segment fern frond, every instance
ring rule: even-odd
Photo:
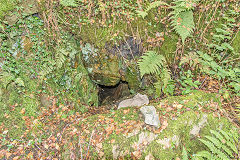
[[[43,80],[44,77],[52,72],[53,72],[54,68],[53,66],[57,63],[54,62],[56,61],[50,60],[49,61],[43,64],[41,68],[41,70],[39,74],[40,78],[40,80]],[[52,65],[49,65],[50,64]]]
[[[163,68],[162,68],[161,72],[160,77],[156,77],[158,78],[156,83],[154,83],[155,91],[157,96],[159,97],[161,94],[163,90],[164,95],[165,94],[173,94],[169,92],[166,88],[168,86],[171,79],[171,74],[170,70],[165,67]]]
[[[218,148],[221,148],[221,143],[217,138],[209,136],[205,136],[205,138],[206,138]]]
[[[222,130],[220,130],[220,132],[226,139],[227,140],[231,141],[232,140],[230,136],[229,137],[228,133]]]
[[[175,31],[179,34],[182,40],[182,43],[184,43],[186,38],[190,36],[193,31],[194,28],[193,13],[192,11],[183,11],[185,12],[180,12],[176,17],[175,15],[174,19],[171,24],[173,25],[171,26],[174,26]]]
[[[149,51],[145,53],[138,62],[138,64],[140,72],[141,77],[142,77],[146,74],[160,74],[160,70],[162,69],[164,64],[166,64],[166,60],[164,56],[162,55],[160,55],[153,51]]]
[[[182,151],[182,155],[183,159],[182,157],[183,160],[188,160],[188,157],[187,152],[184,146]]]
[[[60,69],[63,65],[66,59],[65,55],[66,57],[69,53],[64,49],[63,48],[59,49],[56,53],[56,58],[55,56],[56,61],[56,65],[57,69]]]
[[[171,8],[174,10],[170,13],[172,21],[171,25],[173,26],[175,30],[180,36],[182,40],[183,45],[184,43],[186,38],[190,36],[193,31],[194,27],[193,14],[192,10],[193,10],[195,3],[199,0],[186,1],[188,0],[177,0],[174,2],[172,2],[176,5],[169,8]]]
[[[212,130],[209,131],[213,134],[212,138],[211,136],[206,136],[204,137],[208,140],[200,139],[200,141],[205,145],[206,145],[211,152],[210,154],[208,151],[205,151],[199,152],[194,156],[197,157],[203,157],[209,159],[207,160],[218,159],[226,160],[229,159],[234,158],[234,155],[232,151],[234,151],[234,153],[238,153],[237,149],[235,145],[236,143],[232,135],[235,135],[235,132],[229,133],[222,130],[219,131],[219,132]]]
[[[136,11],[138,15],[138,16],[143,18],[143,19],[149,14],[147,12],[138,10]]]
[[[222,149],[223,149],[223,151],[227,153],[229,157],[230,156],[231,158],[232,154],[232,153],[230,149],[227,148],[229,147],[227,147],[223,144],[222,144],[221,140],[223,139],[216,139],[220,137],[214,138],[216,137],[206,136],[205,136],[208,140],[212,142],[217,148]]]
[[[239,140],[240,136],[238,133],[237,129],[235,129],[231,132],[232,134],[231,133],[232,136],[234,141],[237,142]],[[240,105],[239,103],[238,106]],[[240,70],[240,69],[239,68],[239,70]]]
[[[166,2],[158,1],[150,3],[148,7],[147,6],[146,10],[142,11],[138,10],[136,11],[138,15],[139,16],[143,18],[143,19],[147,16],[149,11],[154,8],[156,8],[160,6],[169,6]]]
[[[220,159],[225,160],[230,159],[219,149],[211,142],[206,140],[201,139],[199,140],[209,148],[212,153],[213,154],[217,155]]]
[[[78,6],[76,2],[76,0],[60,0],[60,4],[66,7],[77,7]]]
[[[163,84],[162,88],[166,88],[169,82],[170,79],[171,81],[171,74],[170,70],[165,67],[164,67],[161,74],[161,79]]]
[[[217,148],[210,142],[206,140],[200,139],[201,142],[207,146],[209,150],[213,153],[216,153],[217,152]]]
[[[166,2],[158,1],[154,2],[150,3],[151,4],[147,7],[146,12],[147,12],[152,9],[155,8],[159,7],[160,6],[169,6]]]
[[[219,131],[223,134],[227,141],[226,142],[227,146],[230,147],[236,154],[238,152],[236,147],[235,144],[233,137],[226,132],[222,130]]]
[[[198,153],[194,155],[194,157],[199,157],[200,159],[200,157],[204,158],[211,159],[212,157],[211,153],[207,151],[202,151],[198,152]],[[196,159],[197,158],[195,158],[195,159]]]
[[[190,65],[188,66],[195,68],[195,67],[200,65],[201,58],[195,53],[197,52],[189,52],[188,54],[182,57],[180,62],[179,65],[181,66],[182,64],[186,64],[186,63]]]
[[[222,148],[224,152],[228,154],[229,157],[233,157],[233,153],[232,152],[227,146],[223,145],[222,144]]]

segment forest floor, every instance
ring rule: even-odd
[[[148,150],[147,147],[151,142],[149,139],[155,140],[154,135],[158,135],[164,131],[171,132],[166,129],[170,126],[172,130],[172,121],[183,115],[184,119],[189,115],[185,113],[191,113],[195,117],[203,113],[211,114],[215,117],[223,117],[229,120],[234,126],[239,127],[239,121],[232,107],[233,102],[239,103],[240,99],[227,100],[215,93],[210,93],[217,91],[216,82],[209,80],[203,88],[206,91],[198,90],[187,96],[177,96],[159,100],[150,101],[150,105],[154,105],[160,117],[161,127],[157,128],[144,124],[144,120],[139,111],[139,107],[132,107],[124,109],[116,110],[116,105],[103,106],[97,107],[88,107],[88,112],[81,114],[79,112],[73,113],[72,111],[74,106],[68,105],[56,105],[57,98],[52,96],[54,102],[48,108],[42,107],[40,112],[42,113],[38,118],[24,116],[24,108],[21,110],[22,118],[25,122],[26,128],[23,133],[18,139],[14,139],[8,134],[9,130],[4,125],[0,126],[3,132],[0,137],[1,143],[0,159],[66,159],[90,159],[106,159],[113,158],[124,159],[124,157],[128,159],[140,159],[144,157],[152,158],[152,153],[147,154],[142,152]],[[146,130],[150,135],[145,136],[145,140],[140,141],[136,135],[143,133],[143,136]],[[5,115],[6,120],[9,115]]]

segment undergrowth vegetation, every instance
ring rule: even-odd
[[[65,149],[65,145],[60,147],[56,145],[64,137],[63,133],[67,127],[75,125],[82,118],[97,113],[93,110],[99,107],[99,97],[102,81],[106,82],[105,90],[111,89],[122,83],[127,85],[127,92],[134,94],[138,92],[148,93],[153,102],[159,102],[163,98],[179,96],[185,98],[195,94],[201,100],[200,90],[211,94],[218,100],[217,104],[212,99],[205,102],[195,102],[194,100],[178,98],[171,107],[160,108],[160,113],[164,116],[169,115],[168,111],[162,111],[177,105],[177,112],[174,116],[192,110],[196,112],[217,113],[215,117],[225,116],[238,125],[240,124],[240,29],[240,3],[236,0],[202,0],[152,0],[148,1],[136,0],[113,0],[109,1],[99,0],[40,0],[35,2],[39,9],[38,13],[31,15],[24,13],[24,8],[20,6],[22,0],[0,0],[0,125],[1,141],[0,148],[10,152],[17,148],[17,144],[24,144],[37,150],[36,155],[43,150],[40,145],[47,150],[51,148],[51,152],[43,153],[47,158],[59,157],[61,151],[73,157],[72,150]],[[209,130],[208,135],[198,138],[199,144],[204,151],[194,153],[182,144],[177,148],[170,148],[177,151],[181,148],[183,159],[232,159],[239,156],[239,137],[237,130]],[[20,18],[11,26],[6,19],[10,13]],[[88,136],[88,147],[76,154],[83,159],[83,150],[87,151],[86,156],[87,159],[89,149],[92,136]],[[50,140],[56,142],[50,148],[44,141],[53,135],[58,135]],[[111,98],[126,91],[120,86],[114,94],[110,93]],[[37,159],[32,155],[24,156],[25,152],[19,158]],[[136,117],[127,117],[129,111],[125,111],[126,117],[134,121]],[[194,102],[194,105],[189,105],[186,109],[181,106]],[[78,134],[75,127],[71,134]],[[111,86],[112,79],[118,82]],[[87,63],[93,63],[92,67],[87,66]],[[68,138],[69,145],[73,137]],[[88,62],[90,55],[93,61]],[[79,139],[77,146],[83,141]],[[108,96],[105,101],[110,101]],[[104,125],[106,130],[110,128]],[[104,146],[110,146],[110,142]],[[31,4],[27,7],[33,8]],[[111,110],[111,114],[115,112]]]

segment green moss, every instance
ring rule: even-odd
[[[186,96],[172,96],[165,99],[162,101],[171,104],[175,102],[179,103],[191,108],[197,107],[198,104],[202,105],[212,102],[210,101],[216,102],[220,104],[220,100],[217,96],[217,94],[211,93],[207,93],[203,91],[198,90],[194,90],[193,93],[190,94]]]
[[[23,116],[29,117],[34,116],[32,117],[37,117],[39,109],[39,104],[38,100],[35,96],[35,95],[28,92],[28,88],[25,89],[25,93],[24,94],[23,90],[17,87],[16,87],[13,83],[8,86],[8,88],[4,90],[4,95],[1,100],[0,103],[0,121],[4,123],[5,127],[9,129],[9,135],[12,137],[16,138],[22,135],[25,131],[27,126],[26,127],[25,121],[23,118]],[[25,113],[21,113],[22,109],[25,109]]]
[[[83,103],[84,105],[93,106],[98,106],[98,94],[96,86],[93,83],[90,79],[86,70],[83,66],[82,64],[79,64],[78,68],[76,69],[64,68],[55,72],[56,77],[50,78],[46,81],[46,86],[42,89],[46,90],[50,96],[53,92],[58,99],[58,102],[64,104],[66,100],[66,98],[69,102],[73,102],[75,107],[76,111],[82,112],[86,112],[86,108],[82,107]],[[65,72],[69,69],[71,70],[71,72]],[[67,79],[63,78],[67,76]]]
[[[13,10],[16,6],[15,7],[16,3],[16,0],[1,0],[0,3],[0,19],[2,19],[5,15],[7,11]]]
[[[139,88],[140,84],[138,76],[139,76],[138,73],[137,69],[136,69],[132,67],[128,67],[127,70],[125,78],[128,83],[128,84],[130,88],[130,89],[135,90],[137,90]]]
[[[232,46],[234,49],[236,53],[238,53],[239,56],[240,50],[240,32],[238,32],[232,44]]]
[[[76,35],[79,36],[85,43],[89,43],[92,44],[98,48],[104,48],[105,46],[105,44],[107,44],[111,43],[113,46],[114,42],[116,42],[119,37],[123,36],[123,34],[121,31],[125,32],[127,25],[126,23],[118,22],[112,27],[100,27],[96,24],[95,23],[93,24],[83,25],[80,33]],[[113,35],[119,32],[118,37]]]
[[[232,124],[226,118],[220,117],[215,117],[213,112],[207,113],[197,112],[193,111],[187,111],[183,113],[179,113],[176,119],[168,119],[168,124],[167,128],[163,130],[153,142],[149,144],[142,154],[142,159],[150,152],[155,158],[164,160],[173,159],[177,157],[181,157],[182,149],[183,144],[191,155],[192,154],[205,149],[203,144],[201,144],[198,138],[190,134],[190,132],[193,128],[193,126],[197,125],[201,122],[203,117],[206,117],[207,121],[201,129],[199,133],[201,138],[206,135],[210,135],[210,130],[216,130],[220,128],[226,130],[232,128]],[[130,153],[136,151],[132,148],[132,144],[138,141],[140,132],[150,132],[143,127],[138,134],[128,138],[122,134],[116,134],[113,130],[113,133],[107,138],[102,142],[103,146],[104,155],[106,159],[111,159],[113,155],[112,154],[113,146],[119,146],[118,151],[123,152],[128,151],[126,156],[123,158],[131,158]],[[169,97],[162,101],[170,103],[179,102],[184,102],[186,106],[190,107],[199,104],[203,104],[207,103],[211,101],[219,101],[215,94],[211,94],[200,91],[194,91],[194,93],[187,96]],[[125,108],[100,115],[106,118],[113,118],[115,123],[113,124],[117,126],[130,120],[139,121],[139,107],[128,107],[130,108]],[[99,115],[94,115],[89,117],[88,117],[78,125],[78,127],[82,125],[84,126],[88,126],[90,130],[94,128],[89,126],[99,123]],[[164,149],[162,144],[158,143],[158,140],[166,138],[171,138],[174,136],[178,136],[178,142],[174,141],[170,143],[171,145],[169,149]],[[100,133],[103,126],[106,130],[106,127],[110,125],[106,124],[101,124],[96,128]],[[115,143],[111,143],[114,138]],[[126,114],[125,110],[129,110]],[[162,113],[160,110],[160,116]]]
[[[177,157],[181,157],[182,149],[183,144],[187,149],[190,154],[192,154],[205,149],[203,144],[201,144],[198,138],[190,135],[190,131],[194,128],[192,127],[196,125],[202,120],[203,115],[206,115],[207,122],[201,129],[199,133],[202,138],[206,135],[210,135],[210,130],[216,130],[220,128],[224,130],[229,130],[232,126],[230,122],[226,119],[221,117],[218,118],[214,117],[213,113],[199,113],[192,111],[188,111],[182,114],[181,114],[174,120],[168,120],[168,124],[167,128],[163,130],[153,142],[149,144],[142,154],[142,159],[150,152],[155,158],[164,160],[173,159]],[[112,154],[113,146],[119,146],[118,151],[123,152],[128,151],[126,156],[124,158],[130,157],[130,153],[135,151],[132,147],[133,143],[137,142],[139,139],[139,134],[142,132],[150,132],[144,129],[140,129],[142,130],[136,135],[128,138],[122,134],[117,134],[114,132],[110,134],[108,138],[103,141],[103,149],[105,158],[111,159],[113,155]],[[107,118],[107,117],[114,118],[114,120],[118,125],[124,123],[124,120],[139,120],[138,108],[126,108],[115,111],[112,113],[101,115]],[[170,139],[174,136],[178,137],[177,141],[170,141],[170,148],[164,149],[162,144],[158,143],[158,140],[163,140],[161,139],[168,138]],[[88,117],[83,123],[87,123],[87,126],[95,124],[99,119],[98,115]],[[131,109],[126,115],[123,111],[126,109]],[[100,125],[99,128],[95,128],[100,132],[102,125]],[[115,143],[111,143],[114,138]],[[106,127],[108,126],[106,123]]]
[[[173,34],[167,35],[164,36],[164,40],[165,39],[162,46],[159,48],[158,49],[162,55],[164,55],[167,61],[167,62],[171,64],[171,62],[173,62],[176,50],[176,45],[178,41],[179,37],[174,33]]]
[[[108,159],[113,159],[113,155],[112,150],[113,150],[113,146],[117,146],[118,149],[116,150],[120,152],[120,154],[126,152],[126,156],[125,154],[124,159],[131,159],[131,157],[130,153],[133,152],[134,152],[134,150],[131,146],[133,145],[133,143],[138,141],[138,136],[133,136],[129,138],[127,138],[124,136],[120,134],[120,136],[114,133],[110,135],[108,139],[107,138],[103,144],[104,153],[107,160]],[[113,139],[115,140],[114,144],[112,144],[109,142]]]
[[[143,19],[139,17],[132,21],[130,24],[126,21],[122,20],[117,20],[116,22],[112,23],[111,22],[111,26],[101,27],[98,23],[88,24],[82,25],[80,31],[73,28],[71,28],[71,32],[72,32],[82,39],[84,43],[88,43],[92,44],[98,48],[104,48],[106,44],[114,45],[115,44],[119,44],[120,40],[124,42],[128,35],[129,36],[136,36],[142,40],[144,44],[142,45],[147,46],[146,40],[150,37],[148,36],[155,37],[156,32],[163,32],[164,27],[162,23],[157,23],[155,19],[154,19],[156,14],[156,10],[152,10],[145,19]],[[79,19],[74,19],[74,17],[71,22],[73,24],[77,24]]]
[[[164,149],[162,144],[157,143],[157,140],[150,144],[145,153],[149,153],[148,152],[152,153],[155,158],[165,160],[171,159],[175,159],[177,157],[181,157],[182,149],[183,144],[190,154],[197,153],[195,152],[200,151],[205,148],[204,147],[197,138],[190,135],[190,131],[193,127],[193,126],[198,124],[204,113],[200,113],[199,115],[192,111],[189,112],[186,112],[178,117],[177,120],[168,121],[168,127],[161,133],[159,135],[157,139],[171,138],[175,136],[179,137],[179,146],[176,146],[176,143],[171,143],[171,147],[167,149]],[[222,130],[229,129],[231,128],[231,124],[227,119],[223,118],[215,118],[212,114],[208,114],[207,117],[207,123],[200,131],[201,138],[202,137],[206,135],[210,135],[210,130],[216,130],[220,128],[220,126]]]

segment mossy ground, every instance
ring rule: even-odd
[[[38,83],[36,80],[32,80],[27,76],[21,76],[22,79],[27,87],[23,88],[17,86],[13,83],[10,83],[7,88],[0,88],[3,92],[0,103],[1,107],[0,108],[0,120],[5,123],[4,124],[5,127],[8,128],[11,137],[19,138],[25,131],[27,129],[26,126],[26,119],[32,120],[37,117],[40,113],[39,109],[40,105],[39,99],[37,93],[35,92],[38,88]]]
[[[194,124],[197,124],[202,115],[203,114],[198,114],[193,111],[188,111],[181,115],[175,120],[169,121],[168,127],[161,133],[159,135],[157,139],[171,138],[176,135],[179,137],[180,141],[180,145],[178,146],[172,142],[171,143],[171,147],[168,149],[164,149],[163,146],[155,141],[149,145],[147,149],[146,148],[146,153],[151,153],[158,159],[168,160],[169,159],[174,159],[177,157],[182,157],[182,148],[184,145],[188,152],[192,154],[205,149],[203,143],[202,145],[197,137],[193,137],[190,135],[190,131],[193,127]],[[203,137],[206,135],[210,135],[210,130],[216,130],[220,128],[221,126],[223,130],[231,128],[231,124],[227,119],[223,118],[218,119],[211,114],[208,114],[207,120],[208,120],[207,124],[202,130],[201,128],[200,136]]]
[[[175,96],[169,97],[162,101],[163,102],[170,104],[172,104],[176,102],[186,106],[193,109],[197,109],[198,105],[200,105],[201,106],[212,102],[216,102],[220,104],[219,95],[218,95],[214,93],[207,93],[204,91],[198,90],[194,90],[193,92],[188,95],[184,96]]]
[[[0,3],[0,19],[2,19],[5,15],[7,12],[8,11],[13,10],[16,6],[16,4],[17,0],[1,0]]]
[[[89,153],[95,153],[91,156],[109,159],[113,158],[113,146],[118,148],[119,153],[126,153],[124,157],[125,159],[132,158],[130,154],[136,151],[133,147],[134,143],[138,142],[140,133],[144,132],[149,133],[151,132],[157,135],[156,139],[145,147],[142,153],[142,159],[150,153],[157,159],[174,159],[177,157],[181,157],[182,152],[182,148],[184,145],[190,155],[204,149],[204,145],[200,143],[199,138],[210,134],[210,130],[217,130],[220,128],[223,130],[228,130],[232,128],[232,124],[225,118],[217,115],[217,113],[207,109],[206,106],[214,104],[218,106],[219,98],[218,99],[215,94],[206,93],[201,91],[195,91],[194,94],[186,96],[169,97],[158,103],[150,104],[155,106],[161,118],[165,117],[168,121],[167,127],[160,132],[156,132],[145,125],[142,125],[144,119],[138,116],[140,115],[139,107],[131,107],[118,110],[113,110],[106,114],[101,114],[88,117],[83,121],[80,122],[76,127],[80,129],[85,128],[87,132],[83,131],[83,135],[87,137],[86,143],[89,141],[90,133],[94,130],[100,135],[104,134],[104,140],[100,142],[102,147],[101,149],[104,153],[104,157],[99,157],[95,150],[96,145],[91,148]],[[201,121],[203,115],[207,115],[207,122],[199,133],[199,137],[196,137],[190,135],[190,130]],[[170,142],[170,148],[164,149],[163,145],[158,143],[158,140],[166,138],[170,139],[174,136],[178,136],[179,140],[178,142]],[[166,108],[158,107],[164,104],[170,106],[173,104],[180,104],[184,102],[183,108],[176,110],[166,112]],[[133,126],[133,130],[129,130],[130,133],[137,129],[138,131],[136,135],[133,135],[128,138],[129,133],[124,131],[127,130]],[[119,128],[126,128],[119,132]],[[78,143],[73,140],[72,143]],[[200,105],[197,108],[196,105]],[[174,115],[175,118],[171,117]]]
[[[238,53],[240,52],[240,32],[236,32],[238,33],[234,36],[236,36],[232,44],[234,49],[235,49],[235,52]]]

